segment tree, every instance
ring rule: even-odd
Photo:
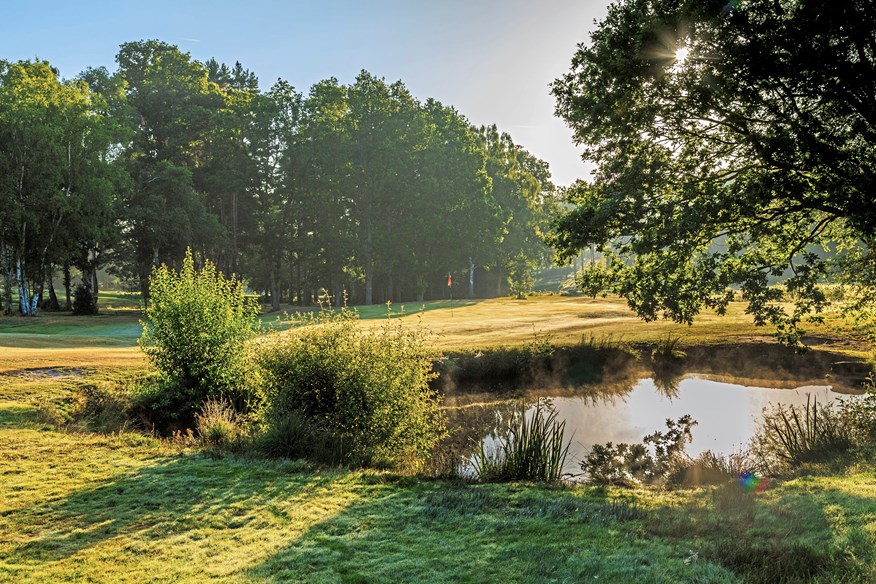
[[[619,292],[642,319],[668,318],[689,324],[703,306],[723,312],[732,296],[730,287],[739,287],[756,324],[774,324],[781,340],[796,344],[801,334],[798,324],[809,314],[816,318],[826,302],[817,283],[827,271],[826,259],[813,251],[830,240],[850,238],[870,243],[876,231],[876,200],[873,196],[876,162],[876,14],[869,1],[843,0],[838,2],[753,0],[743,3],[714,0],[626,0],[613,5],[586,45],[580,45],[569,72],[553,84],[558,113],[573,128],[575,141],[585,146],[584,157],[598,164],[593,183],[578,182],[568,192],[575,208],[558,221],[552,241],[561,259],[569,259],[591,243],[606,255],[607,263],[585,272],[583,284],[592,291],[605,288]],[[788,271],[784,287],[795,303],[790,313],[781,306],[782,290],[770,284]]]
[[[139,279],[144,299],[148,299],[148,279],[152,268],[162,263],[179,264],[186,248],[192,247],[205,256],[223,243],[226,233],[219,223],[217,215],[209,211],[206,196],[196,188],[194,173],[206,162],[207,137],[225,103],[224,96],[218,86],[209,80],[207,68],[176,47],[159,41],[151,40],[123,44],[117,56],[120,76],[126,81],[127,102],[134,111],[135,134],[125,156],[133,185],[123,204],[124,234],[127,240],[127,257]]]
[[[105,241],[113,223],[112,200],[124,181],[112,164],[110,148],[119,140],[116,126],[103,110],[104,101],[100,95],[91,91],[84,80],[62,81],[48,63],[23,61],[15,64],[0,63],[0,208],[0,234],[6,286],[5,313],[11,310],[11,281],[16,281],[22,315],[35,315],[46,278],[50,279],[53,261],[70,261],[78,249],[94,250],[99,241]],[[96,283],[92,293],[97,300]]]

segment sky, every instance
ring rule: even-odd
[[[592,166],[582,161],[569,128],[553,114],[555,103],[548,84],[568,70],[577,44],[587,41],[596,21],[604,18],[609,0],[343,0],[315,2],[268,0],[231,1],[225,0],[76,1],[30,1],[0,0],[0,60],[47,59],[67,79],[90,67],[103,66],[115,71],[115,56],[121,43],[155,38],[175,45],[201,62],[213,58],[231,65],[237,60],[257,75],[264,90],[281,77],[304,93],[316,82],[333,76],[348,84],[364,69],[390,82],[401,80],[418,100],[433,98],[454,107],[476,125],[494,123],[527,150],[550,164],[555,184],[567,185],[579,178],[588,179]]]

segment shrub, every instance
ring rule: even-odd
[[[616,445],[609,443],[593,446],[581,465],[588,481],[593,484],[603,484],[628,485],[640,483],[663,483],[681,466],[685,464],[684,448],[692,437],[691,428],[698,423],[688,414],[676,420],[666,419],[667,432],[658,431],[645,437],[640,444],[620,443]]]
[[[807,404],[800,406],[790,406],[776,405],[764,410],[763,418],[752,440],[752,450],[759,460],[764,470],[768,472],[784,466],[795,467],[808,462],[820,462],[829,460],[850,450],[852,443],[852,430],[848,420],[839,409],[824,405],[819,405],[816,398],[807,395]]]
[[[209,398],[228,400],[238,412],[258,412],[264,402],[254,370],[248,363],[245,342],[257,332],[258,305],[245,297],[242,284],[233,278],[227,279],[207,260],[201,270],[196,270],[190,249],[179,273],[163,265],[154,270],[150,282],[150,303],[146,310],[143,331],[139,344],[149,360],[161,373],[160,382],[151,388],[147,400],[159,423],[190,417]]]
[[[535,283],[534,270],[537,263],[522,252],[520,252],[508,261],[508,277],[507,279],[511,295],[518,299],[525,299],[531,293]]]
[[[491,481],[529,480],[547,482],[559,482],[570,443],[564,441],[565,422],[558,422],[555,410],[545,414],[546,405],[540,400],[527,421],[524,410],[514,417],[501,440],[500,445],[489,452],[482,442],[480,452],[475,454],[472,462],[476,474],[480,480]]]
[[[93,315],[98,313],[97,303],[92,293],[91,288],[80,283],[74,290],[73,311],[73,315]]]
[[[311,426],[331,436],[331,442],[341,445],[344,458],[352,464],[382,464],[393,466],[418,467],[445,433],[445,417],[439,408],[438,394],[428,386],[432,377],[432,356],[427,349],[423,330],[405,328],[401,322],[388,319],[379,330],[365,329],[355,313],[345,308],[337,312],[326,310],[298,318],[298,329],[262,344],[260,358],[270,402],[270,423],[276,425],[292,414],[302,416]]]
[[[876,384],[871,376],[867,381],[864,395],[844,401],[841,407],[841,415],[848,421],[854,442],[859,446],[865,448],[871,448],[876,447]]]

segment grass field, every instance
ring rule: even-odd
[[[814,469],[750,494],[737,484],[682,491],[512,484],[484,485],[402,476],[384,472],[318,468],[299,462],[210,457],[188,446],[133,432],[108,435],[58,430],[48,422],[45,405],[67,401],[82,383],[124,375],[145,365],[134,344],[139,334],[138,313],[120,303],[100,317],[46,316],[0,320],[0,582],[131,582],[154,581],[290,582],[876,582],[876,469],[872,464]],[[444,350],[526,344],[535,331],[550,334],[557,343],[573,343],[590,336],[640,343],[653,342],[670,334],[684,334],[686,344],[769,342],[769,331],[753,327],[736,304],[724,320],[705,313],[691,329],[664,322],[640,323],[618,299],[592,299],[549,296],[520,301],[505,299],[455,302],[452,313],[446,304],[426,302],[425,311],[406,303],[403,319],[420,322],[436,333],[435,344]],[[867,355],[867,347],[842,335],[839,321],[814,327],[815,346],[854,355]],[[385,306],[362,309],[362,316],[376,323],[387,313]]]

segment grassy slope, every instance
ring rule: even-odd
[[[0,582],[185,580],[366,582],[371,581],[482,581],[731,582],[739,578],[718,562],[779,568],[793,575],[797,557],[825,570],[820,581],[876,581],[876,472],[869,466],[844,474],[798,478],[752,496],[725,489],[668,493],[566,487],[553,489],[528,485],[473,485],[415,480],[372,472],[320,471],[289,463],[210,458],[140,435],[103,436],[56,432],[40,424],[36,405],[68,397],[85,376],[102,378],[143,365],[135,349],[110,345],[89,346],[92,338],[111,339],[115,326],[135,326],[137,314],[117,312],[100,321],[61,316],[30,321],[0,320],[0,345],[30,339],[16,348],[0,346],[0,425]],[[532,338],[533,327],[564,341],[577,341],[583,334],[635,341],[653,340],[679,328],[667,323],[641,324],[618,301],[555,297],[525,301],[493,300],[455,306],[452,316],[439,306],[421,316],[425,325],[441,334],[437,340],[444,349],[522,343]],[[736,306],[729,319],[718,321],[706,315],[692,329],[682,328],[690,342],[703,343],[764,334],[745,322]],[[81,369],[60,377],[22,369],[60,367]],[[829,324],[819,333],[835,347],[857,350],[856,346],[831,337]]]

